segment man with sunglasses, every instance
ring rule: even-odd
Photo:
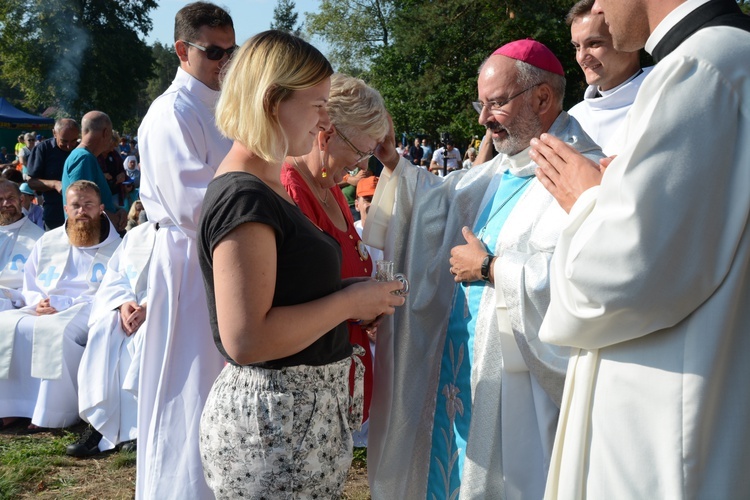
[[[401,314],[379,326],[377,359],[368,448],[368,469],[374,498],[542,498],[569,351],[540,343],[536,335],[549,299],[548,267],[565,213],[533,175],[536,165],[528,158],[529,141],[545,132],[561,138],[594,159],[603,154],[562,107],[565,83],[562,65],[547,47],[533,40],[521,40],[499,47],[481,66],[477,83],[479,122],[490,130],[492,142],[500,154],[492,161],[440,178],[401,159],[391,145],[381,144],[375,153],[384,165],[364,230],[364,242],[380,248],[411,281],[410,293]]]
[[[62,182],[63,171],[65,162],[73,149],[77,148],[80,131],[79,125],[75,120],[67,118],[57,119],[53,129],[53,138],[46,139],[33,148],[28,163],[29,187],[35,191],[42,193],[44,202],[42,207],[45,227],[48,230],[59,227],[66,221],[63,209]]]
[[[150,220],[159,224],[149,271],[149,313],[145,321],[138,404],[138,444],[136,499],[214,498],[205,482],[199,449],[199,420],[207,396],[224,363],[211,338],[204,287],[196,252],[196,228],[205,191],[216,170],[231,146],[231,142],[222,136],[214,125],[214,108],[219,96],[221,71],[236,48],[232,18],[221,7],[205,2],[194,2],[182,8],[175,17],[175,48],[180,64],[174,82],[151,106],[138,132],[141,161],[141,200]]]

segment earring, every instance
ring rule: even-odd
[[[322,171],[321,176],[325,179],[328,175],[324,159],[324,151],[320,149],[320,163],[322,167]]]

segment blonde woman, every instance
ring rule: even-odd
[[[126,231],[129,231],[140,224],[140,215],[143,210],[143,206],[141,200],[136,200],[130,207],[127,220]]]
[[[308,220],[279,181],[284,157],[308,154],[318,133],[331,127],[326,110],[332,71],[329,62],[310,44],[292,35],[272,30],[254,36],[238,50],[228,68],[216,114],[218,128],[235,142],[209,186],[204,203],[199,232],[201,266],[205,281],[211,322],[216,345],[229,363],[215,382],[201,418],[201,453],[207,482],[218,498],[249,497],[306,497],[333,498],[340,497],[352,456],[351,424],[361,420],[361,394],[356,398],[351,414],[348,379],[353,358],[346,325],[348,319],[370,320],[381,314],[392,314],[404,299],[392,293],[401,289],[400,283],[368,280],[341,282],[341,251],[337,242]]]
[[[358,167],[365,168],[377,145],[382,141],[389,129],[389,124],[383,100],[379,93],[359,79],[340,74],[334,74],[331,79],[331,89],[327,107],[332,126],[317,132],[310,153],[300,156],[288,156],[282,168],[282,182],[289,194],[307,217],[339,243],[343,256],[341,272],[342,278],[371,276],[374,264],[355,227],[346,198],[338,186],[345,173]],[[365,369],[365,392],[364,421],[368,419],[372,385],[372,359],[368,337],[361,323],[348,324],[351,343],[365,347],[364,365]],[[354,445],[366,447],[366,434]]]

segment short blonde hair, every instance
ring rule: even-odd
[[[300,38],[278,30],[269,30],[253,36],[236,52],[228,65],[216,111],[216,125],[224,136],[238,142],[262,159],[271,162],[281,162],[287,153],[288,141],[275,113],[279,103],[290,96],[293,91],[310,88],[330,77],[333,71],[329,62],[316,48]]]
[[[66,190],[66,195],[68,192],[75,191],[79,192],[88,191],[92,191],[99,199],[100,204],[101,202],[101,192],[99,186],[94,182],[87,180],[82,179],[74,182],[69,185]]]
[[[333,125],[348,137],[364,135],[380,142],[384,139],[389,130],[387,114],[383,98],[378,91],[366,84],[363,80],[336,72],[331,79],[331,88],[327,108],[329,116]]]

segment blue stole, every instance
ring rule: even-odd
[[[453,499],[458,497],[472,413],[471,386],[472,367],[474,360],[474,332],[480,301],[488,283],[477,281],[456,284],[441,362],[433,427],[427,490],[428,499]],[[517,177],[506,171],[494,196],[477,219],[473,231],[493,254],[500,231],[522,194],[528,186],[530,177]]]

